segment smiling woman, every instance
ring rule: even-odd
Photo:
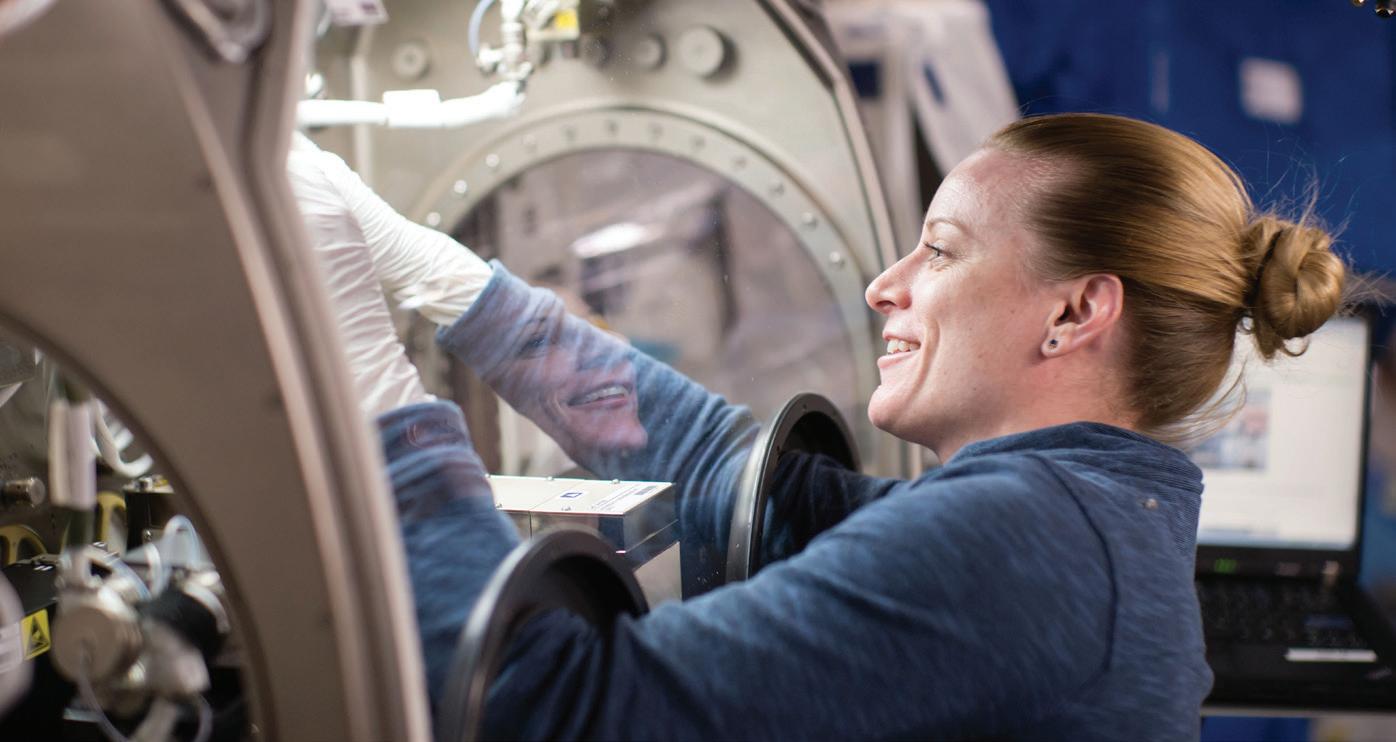
[[[795,453],[781,459],[765,514],[762,571],[747,581],[616,624],[604,635],[553,616],[530,623],[501,673],[485,721],[489,735],[513,738],[948,738],[1191,739],[1210,683],[1192,577],[1202,472],[1165,440],[1188,426],[1221,383],[1238,325],[1250,328],[1267,358],[1322,324],[1338,305],[1344,270],[1323,231],[1255,212],[1235,174],[1198,144],[1150,124],[1106,116],[1070,115],[1015,122],[950,173],[931,203],[918,247],[872,282],[865,298],[886,320],[887,351],[867,414],[878,427],[936,450],[946,465],[907,482],[848,472],[828,458]],[[453,280],[484,286],[437,339],[513,405],[558,439],[579,464],[603,477],[674,482],[686,570],[705,571],[726,552],[735,488],[759,425],[750,413],[566,311],[557,296],[480,262]],[[487,498],[471,496],[488,490],[460,415],[447,405],[429,402],[383,416],[390,475],[409,523],[403,526],[431,689],[439,694],[463,620],[515,537]],[[400,432],[421,425],[441,434],[405,447]],[[433,517],[420,517],[422,501],[434,503]]]
[[[1109,387],[1111,368],[1095,364],[1070,375],[1042,363],[1043,334],[1072,300],[1086,299],[1079,309],[1090,313],[1101,330],[1118,315],[1118,298],[1109,295],[1109,280],[1090,285],[1090,296],[1073,297],[1073,288],[1032,280],[1025,257],[1040,244],[1029,229],[1022,203],[1026,173],[1034,168],[1023,158],[987,149],[970,157],[947,176],[929,208],[919,247],[874,280],[867,290],[868,304],[888,318],[884,331],[890,352],[878,361],[883,380],[869,403],[869,417],[878,427],[933,449],[944,461],[968,442],[1083,419],[1119,424],[1129,422],[1111,414],[1098,390]],[[1057,376],[1081,380],[1070,389],[1058,388],[1052,399],[1042,398],[1039,390]],[[1063,400],[1063,393],[1091,391],[1085,399]],[[1068,362],[1075,367],[1082,356],[1071,356]]]
[[[644,447],[648,436],[638,417],[638,403],[635,393],[635,368],[630,360],[631,348],[610,334],[586,331],[587,325],[562,323],[560,331],[555,317],[534,317],[521,332],[513,336],[514,342],[495,350],[503,356],[489,381],[521,412],[533,420],[575,460],[595,457],[602,452],[624,453]]]
[[[950,457],[967,442],[1082,420],[1106,423],[1176,443],[1204,430],[1225,410],[1200,410],[1217,392],[1231,361],[1237,327],[1244,319],[1265,359],[1289,351],[1285,341],[1312,333],[1337,310],[1342,294],[1344,267],[1321,228],[1256,212],[1237,174],[1199,144],[1160,127],[1118,117],[1078,114],[1030,119],[1008,126],[948,175],[929,207],[919,248],[873,281],[866,294],[870,305],[887,317],[888,354],[879,361],[883,382],[871,399],[869,415],[878,426]]]

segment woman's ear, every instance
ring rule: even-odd
[[[1042,344],[1042,352],[1045,356],[1054,357],[1104,342],[1119,322],[1123,311],[1124,293],[1122,281],[1114,274],[1094,274],[1060,284],[1063,292],[1055,307]]]

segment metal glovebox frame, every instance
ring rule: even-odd
[[[269,34],[244,63],[220,62],[161,2],[60,0],[31,22],[0,37],[0,320],[94,388],[148,444],[184,499],[229,591],[232,620],[241,645],[254,737],[270,739],[427,739],[430,729],[404,561],[377,444],[357,408],[325,295],[283,172],[294,102],[303,86],[301,50],[309,38],[312,2],[250,0],[271,13]]]
[[[619,148],[664,154],[726,177],[768,208],[799,240],[834,299],[855,356],[857,399],[864,406],[878,383],[874,361],[880,351],[880,322],[862,299],[869,280],[898,258],[889,213],[845,69],[800,3],[777,0],[723,0],[719,2],[620,0],[578,59],[553,59],[538,69],[528,83],[526,100],[517,116],[457,130],[403,132],[363,127],[319,133],[323,145],[343,152],[377,192],[415,221],[448,229],[509,179],[539,164],[573,153]],[[317,63],[332,96],[375,100],[386,90],[413,87],[435,88],[446,98],[478,93],[492,82],[477,71],[462,39],[471,4],[404,0],[393,5],[389,24],[326,36],[317,47]],[[913,449],[857,419],[853,428],[871,471],[889,475],[912,473]],[[717,71],[683,63],[682,51],[686,33],[721,39],[726,55]],[[430,63],[403,68],[396,55],[406,51],[427,56]]]

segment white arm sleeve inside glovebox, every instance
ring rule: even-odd
[[[291,150],[308,156],[321,170],[355,217],[371,252],[376,274],[396,303],[418,311],[436,324],[450,326],[471,306],[489,280],[491,267],[471,250],[445,234],[410,221],[401,215],[370,189],[354,171],[336,155],[321,150],[305,136],[296,133]]]

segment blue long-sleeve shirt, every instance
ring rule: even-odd
[[[952,737],[1112,739],[1192,739],[1198,737],[1199,707],[1210,685],[1191,577],[1201,476],[1181,452],[1134,433],[1101,424],[1077,423],[969,444],[942,467],[909,482],[850,473],[819,457],[788,456],[767,512],[765,558],[772,562],[750,580],[618,622],[605,638],[576,620],[535,621],[517,642],[491,696],[487,728],[500,736],[698,739]],[[540,391],[513,360],[554,342],[585,346],[587,359],[619,354],[635,365],[635,390],[648,438],[639,450],[568,448],[575,460],[602,476],[676,481],[682,538],[705,544],[696,558],[717,561],[724,552],[734,487],[756,426],[749,414],[565,314],[552,294],[527,287],[499,267],[474,308],[439,339],[521,410],[532,411]],[[439,692],[460,628],[482,586],[518,537],[494,508],[458,411],[441,403],[402,409],[381,419],[390,472],[398,497],[431,690]]]

